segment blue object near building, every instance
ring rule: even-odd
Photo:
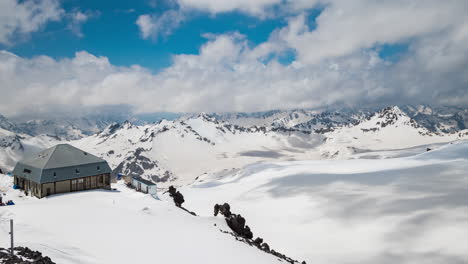
[[[118,173],[117,176],[117,180],[121,180],[123,175],[120,173]]]
[[[8,205],[14,205],[14,202],[11,200],[10,200],[5,204]]]

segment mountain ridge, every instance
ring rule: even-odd
[[[76,126],[70,123],[71,131],[75,130],[76,137],[61,137],[49,134],[32,135],[21,132],[17,125],[3,117],[0,124],[14,131],[4,129],[0,136],[0,166],[7,170],[11,169],[15,161],[24,157],[28,153],[59,143],[67,142],[107,160],[114,170],[114,175],[119,173],[142,176],[150,180],[164,184],[168,183],[188,184],[201,175],[218,171],[239,169],[248,164],[272,160],[300,160],[342,158],[349,158],[358,153],[388,149],[414,147],[420,145],[447,142],[467,137],[468,132],[464,130],[445,132],[438,129],[432,130],[421,124],[412,117],[441,113],[426,107],[412,108],[415,112],[408,114],[404,107],[392,106],[374,112],[362,111],[319,112],[312,110],[271,111],[263,114],[251,113],[221,115],[214,113],[188,114],[174,120],[163,120],[149,124],[136,124],[128,119],[122,122],[109,122],[95,134],[87,135]],[[54,122],[43,122],[50,125],[49,130],[57,129]],[[452,116],[462,111],[458,109]],[[444,123],[437,126],[442,128]]]

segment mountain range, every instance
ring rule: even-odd
[[[106,159],[116,174],[139,175],[163,185],[168,184],[184,185],[192,182],[201,176],[211,173],[230,173],[252,163],[276,160],[348,159],[358,157],[373,157],[372,152],[386,153],[391,156],[391,150],[409,148],[453,141],[468,137],[468,109],[456,107],[433,107],[421,106],[391,106],[376,111],[348,109],[329,111],[321,111],[305,109],[285,110],[251,113],[211,113],[189,114],[173,120],[161,120],[155,123],[149,123],[135,118],[125,121],[102,117],[46,120],[32,120],[24,122],[14,122],[0,115],[0,168],[6,171],[11,170],[17,160],[55,144],[67,142]]]

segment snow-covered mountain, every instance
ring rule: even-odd
[[[17,129],[16,125],[4,116],[0,114],[0,128],[10,131],[17,131],[18,127]]]
[[[409,148],[424,145],[454,141],[468,137],[468,130],[461,130],[461,125],[449,133],[442,130],[422,125],[408,114],[409,108],[405,111],[394,105],[376,112],[360,111],[328,111],[320,112],[309,110],[272,111],[263,113],[241,114],[206,114],[188,115],[172,121],[164,120],[154,124],[137,124],[128,121],[121,123],[116,122],[109,124],[98,133],[89,136],[85,134],[104,126],[106,122],[93,122],[63,125],[53,122],[40,122],[41,126],[31,125],[33,132],[22,133],[28,126],[15,124],[4,118],[0,123],[6,128],[1,136],[2,140],[0,167],[11,168],[16,160],[29,151],[20,150],[25,144],[38,149],[47,147],[61,140],[72,144],[106,159],[114,170],[115,174],[119,173],[142,176],[153,181],[171,184],[187,184],[206,173],[234,171],[252,163],[275,160],[303,160],[336,158],[347,159],[370,151]],[[425,116],[435,111],[420,107],[417,113],[412,111],[412,116],[421,118],[423,112]],[[441,122],[437,127],[443,126]]]
[[[327,140],[321,147],[321,152],[324,157],[348,157],[352,154],[378,150],[400,149],[407,148],[434,143],[448,142],[465,138],[462,132],[458,134],[450,134],[432,131],[420,125],[418,122],[411,118],[397,106],[389,107],[377,112],[356,124],[336,128],[332,131],[326,133]]]
[[[59,143],[60,141],[55,138],[46,135],[42,135],[34,137],[27,135],[23,134],[19,134],[0,128],[0,168],[3,171],[8,171],[12,170],[16,162],[21,159],[54,145]]]
[[[369,113],[364,111],[343,110],[343,111],[325,111],[302,109],[296,109],[294,110],[273,111],[253,113],[235,113],[213,114],[217,119],[241,126],[259,126],[272,127],[295,128],[305,130],[317,130],[321,131],[322,129],[340,126],[355,123],[369,115]]]
[[[187,117],[172,121],[162,121],[156,124],[139,126],[126,122],[122,124],[113,124],[98,134],[71,142],[71,144],[95,154],[107,160],[117,173],[140,175],[157,182],[176,181],[180,184],[189,183],[202,174],[213,171],[237,169],[247,164],[259,161],[275,159],[289,160],[294,159],[310,159],[315,158],[314,147],[323,141],[323,136],[295,129],[288,129],[268,128],[261,126],[243,127],[219,120],[206,114],[201,114],[193,117]]]
[[[421,125],[427,128],[432,131],[446,133],[457,133],[458,131],[468,129],[468,109],[460,107],[433,107],[425,105],[421,105],[417,106],[403,106],[402,108],[409,116],[417,121]]]
[[[462,110],[432,126],[416,119],[428,120],[437,110],[423,106],[413,113],[403,107],[392,106],[375,112],[357,111],[342,112],[274,111],[265,114],[225,115],[195,114],[170,121],[164,120],[154,124],[112,123],[97,133],[72,140],[65,140],[45,134],[31,135],[22,132],[18,125],[3,118],[0,123],[0,169],[10,170],[16,160],[60,142],[67,142],[107,160],[116,173],[142,176],[158,183],[158,188],[178,184],[186,199],[184,206],[200,215],[195,217],[174,207],[159,188],[159,201],[125,187],[122,182],[113,185],[116,191],[90,191],[48,197],[45,202],[24,195],[11,188],[12,180],[0,174],[0,191],[6,192],[6,199],[13,199],[21,206],[9,207],[0,216],[0,225],[13,216],[21,227],[18,242],[40,251],[61,263],[126,263],[130,261],[148,261],[147,256],[117,256],[107,249],[124,250],[129,239],[141,250],[164,249],[158,256],[159,260],[170,263],[186,263],[194,259],[216,264],[228,254],[227,263],[274,263],[278,260],[219,231],[228,229],[224,220],[212,217],[214,203],[228,202],[234,212],[243,214],[254,234],[262,237],[276,249],[308,263],[343,263],[343,258],[352,263],[449,263],[453,260],[463,263],[468,260],[467,247],[458,242],[466,235],[467,183],[468,132],[461,123],[446,130],[440,129],[455,116],[462,116]],[[42,216],[30,222],[31,211],[43,211]],[[7,227],[0,227],[0,235],[7,234]],[[83,219],[82,215],[94,215],[92,220]],[[70,232],[69,223],[76,227]],[[138,228],[126,228],[129,224]]]
[[[317,130],[316,132],[329,132],[330,128],[351,125],[366,119],[382,109],[372,107],[364,107],[362,108],[344,108],[337,110],[316,110],[302,109],[248,113],[231,113],[215,114],[217,119],[227,121],[233,124],[244,126],[251,126],[255,125],[268,126],[295,127],[300,129]],[[416,121],[422,126],[433,132],[454,133],[468,128],[468,107],[444,106],[433,107],[426,105],[400,105],[400,110]]]

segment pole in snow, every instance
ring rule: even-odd
[[[13,219],[10,219],[10,229],[11,245],[11,254],[13,257],[14,253],[14,241],[13,226]]]

